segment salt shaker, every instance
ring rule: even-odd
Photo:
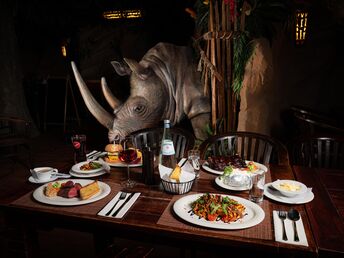
[[[144,183],[148,185],[153,185],[154,183],[154,154],[150,147],[146,145],[143,150],[143,169],[142,174]]]

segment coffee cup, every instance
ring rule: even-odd
[[[39,181],[46,181],[50,179],[51,179],[52,176],[58,173],[58,170],[54,168],[50,167],[38,167],[30,170],[33,177],[35,179]]]

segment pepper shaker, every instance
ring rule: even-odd
[[[150,147],[146,145],[143,150],[143,169],[142,174],[144,183],[148,185],[153,185],[154,183],[154,154]]]

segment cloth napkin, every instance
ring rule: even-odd
[[[288,240],[286,240],[286,241],[282,239],[283,226],[282,221],[279,217],[278,215],[278,211],[274,210],[273,213],[273,218],[275,233],[275,240],[279,242],[297,245],[308,246],[308,243],[303,224],[302,220],[302,216],[297,222],[296,220],[296,225],[299,238],[300,242],[295,242],[294,239],[294,233],[293,222],[289,219],[288,218],[284,220],[286,232]]]
[[[187,162],[186,163],[187,158],[183,158],[179,161],[178,165],[181,166],[182,172],[180,178],[180,182],[187,182],[194,179],[195,178],[195,174],[192,172],[193,170],[192,166]],[[172,169],[159,164],[158,170],[159,169],[160,178],[164,179],[165,181],[176,182],[174,179],[170,179],[170,177],[169,177],[172,171]]]
[[[111,213],[109,216],[105,216],[105,215],[113,206],[119,198],[121,192],[118,192],[116,196],[99,212],[98,211],[98,215],[108,217],[112,217],[112,215],[122,204],[130,196],[128,193],[125,199],[117,203],[116,207]],[[132,197],[121,210],[114,218],[122,218],[139,197],[141,193],[135,193]]]

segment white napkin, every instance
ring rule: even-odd
[[[112,217],[112,215],[125,201],[130,196],[128,193],[125,199],[118,202],[115,208],[111,213],[109,216],[104,215],[113,207],[113,206],[119,198],[121,192],[118,192],[116,196],[97,214],[101,216],[111,217]],[[135,193],[132,197],[125,205],[121,210],[114,218],[122,218],[126,213],[129,209],[135,202],[137,200],[141,193]]]
[[[288,240],[286,240],[286,241],[282,239],[283,226],[282,221],[279,217],[278,215],[278,211],[274,210],[273,213],[273,218],[275,233],[275,240],[279,242],[297,245],[308,246],[308,243],[303,224],[301,215],[300,218],[296,223],[297,230],[300,242],[295,242],[294,239],[294,233],[293,222],[290,220],[288,218],[284,220],[286,232]]]
[[[192,180],[195,178],[195,174],[193,173],[193,169],[191,165],[187,162],[180,168],[182,169],[180,179],[180,183],[187,182]],[[160,164],[159,165],[159,171],[160,177],[166,181],[175,182],[177,182],[174,180],[169,177],[173,169],[165,167]],[[186,159],[184,158],[180,160],[178,164],[180,166],[184,163]]]
[[[111,167],[101,158],[98,159],[98,160],[102,165],[104,169],[107,173],[110,173]]]

